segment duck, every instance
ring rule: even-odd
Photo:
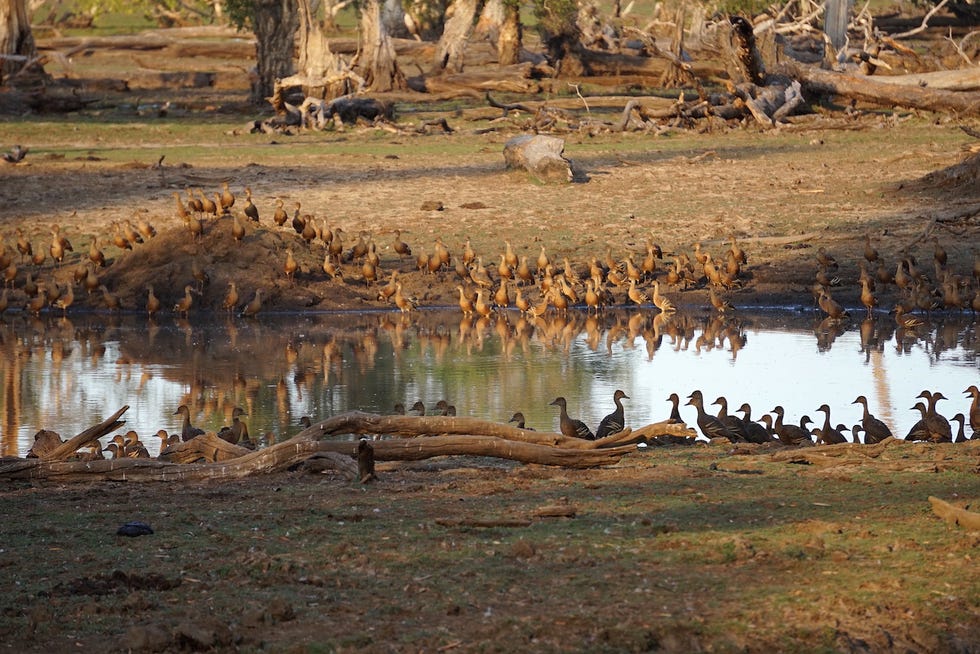
[[[878,302],[877,298],[871,288],[869,279],[861,279],[862,291],[861,290],[860,301],[867,311],[867,315],[870,319],[874,307],[877,306]]]
[[[825,289],[821,289],[818,301],[819,308],[826,313],[828,317],[834,320],[840,320],[848,315],[846,310],[835,300],[831,296]]]
[[[184,288],[184,297],[177,301],[174,307],[174,312],[185,317],[188,317],[190,309],[193,303],[193,299],[191,293],[192,286],[187,284]]]
[[[281,197],[275,199],[276,208],[274,209],[273,220],[277,226],[282,227],[288,219],[288,214],[284,208],[284,202]]]
[[[146,310],[149,317],[152,319],[161,307],[161,301],[155,294],[153,285],[147,285],[147,293]]]
[[[239,295],[235,281],[230,281],[222,305],[223,309],[229,312],[235,311],[239,300]]]
[[[951,442],[952,438],[951,427],[948,420],[943,416],[937,412],[936,406],[940,400],[947,399],[941,392],[932,393],[925,389],[916,397],[926,400],[928,404],[924,419],[931,434],[930,440],[937,442]]]
[[[953,440],[954,443],[961,443],[966,442],[967,439],[965,433],[965,425],[966,419],[963,413],[957,413],[950,419],[953,421],[958,423],[958,428],[957,433]]]
[[[426,416],[426,411],[424,403],[420,400],[414,403],[410,409],[413,414],[419,416]]]
[[[234,194],[230,190],[228,182],[222,182],[222,191],[220,195],[220,205],[223,213],[229,213],[229,211],[234,204],[236,199]]]
[[[698,413],[697,420],[697,425],[706,439],[711,440],[718,438],[723,437],[732,442],[736,442],[738,438],[737,434],[732,433],[730,429],[716,417],[706,413],[703,404],[703,396],[701,390],[695,390],[688,397],[688,401],[686,405],[694,406]]]
[[[726,313],[735,309],[731,302],[717,295],[713,286],[709,286],[709,300],[714,309],[720,313]]]
[[[822,427],[817,430],[817,444],[838,444],[847,442],[846,438],[838,428],[833,427],[830,421],[830,409],[829,405],[825,403],[820,406],[816,411],[825,413],[825,419]]]
[[[629,283],[628,294],[628,298],[637,305],[641,307],[650,300],[645,294],[637,288],[635,279],[631,279]]]
[[[812,444],[811,435],[805,425],[813,421],[807,416],[803,416],[800,421],[800,425],[784,424],[784,410],[782,406],[778,405],[770,412],[776,414],[776,420],[774,424],[774,429],[777,437],[781,443],[793,446],[807,444]]]
[[[861,404],[863,408],[863,414],[861,426],[865,434],[865,444],[876,444],[887,438],[892,437],[892,433],[885,423],[873,416],[869,411],[867,398],[860,394],[851,404]]]
[[[964,391],[964,395],[968,395],[972,396],[972,401],[968,415],[968,423],[973,430],[973,434],[972,438],[976,438],[980,437],[980,390],[976,385],[972,385]]]
[[[774,440],[772,434],[768,428],[757,422],[751,420],[751,407],[748,403],[744,403],[736,410],[743,413],[742,424],[744,425],[745,437],[749,443],[763,444]]]
[[[597,428],[595,434],[597,440],[622,431],[625,427],[624,408],[622,402],[623,399],[630,399],[624,391],[618,389],[614,392],[613,399],[615,406],[614,411],[603,418]]]
[[[746,436],[745,428],[741,419],[736,416],[729,415],[728,410],[727,399],[723,396],[719,396],[712,404],[720,407],[716,417],[740,440],[747,440]]]
[[[386,284],[378,287],[378,291],[377,298],[379,301],[388,302],[392,299],[396,290],[398,270],[392,270],[390,275]]]
[[[244,189],[246,198],[245,202],[246,202],[243,212],[246,217],[250,220],[257,223],[259,222],[259,212],[255,204],[253,203],[252,192],[248,186]]]
[[[508,423],[515,423],[516,428],[532,431],[534,431],[534,429],[526,426],[525,421],[525,415],[521,412],[515,412],[512,417],[508,421]]]
[[[247,415],[243,408],[235,406],[232,411],[232,425],[223,427],[218,433],[219,437],[228,442],[234,444],[239,444],[240,442],[249,440],[249,434],[247,424],[240,420],[240,416]]]
[[[666,297],[661,295],[659,282],[655,280],[653,283],[653,291],[651,297],[653,304],[663,313],[672,313],[676,310],[672,302]]]
[[[926,422],[927,408],[926,404],[922,402],[918,402],[910,409],[920,411],[920,418],[911,428],[905,438],[906,441],[928,441],[932,440],[932,435]]]
[[[181,431],[181,440],[186,442],[198,436],[206,434],[204,430],[193,426],[190,419],[190,410],[188,406],[182,403],[178,408],[173,415],[182,415],[183,419]]]
[[[283,269],[287,279],[293,279],[299,267],[295,259],[291,248],[286,248],[286,258],[283,267]]]
[[[676,423],[684,423],[679,411],[679,396],[675,393],[671,393],[666,400],[671,403],[672,406],[668,421]]]
[[[923,320],[913,315],[907,315],[905,307],[899,302],[892,310],[897,327],[908,330],[913,330],[924,325],[925,324]]]
[[[456,408],[454,405],[450,405],[446,400],[439,400],[435,405],[435,413],[431,415],[442,416],[448,416],[446,417],[456,416]]]
[[[595,440],[595,436],[586,424],[580,420],[570,418],[567,412],[567,403],[565,397],[558,397],[549,404],[554,406],[558,406],[560,410],[559,423],[561,433],[567,437],[584,439],[589,440]]]
[[[402,295],[402,285],[399,281],[396,285],[396,288],[393,300],[395,304],[403,314],[411,312],[418,306],[418,304],[414,297],[406,297]]]
[[[870,235],[866,233],[864,236],[865,242],[863,253],[864,259],[870,264],[879,260],[879,253],[872,245]]]
[[[253,297],[241,310],[240,315],[244,317],[253,317],[258,314],[262,307],[262,288],[257,288],[254,293]]]

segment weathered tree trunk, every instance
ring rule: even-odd
[[[299,24],[297,3],[293,0],[255,0],[252,18],[253,29],[257,39],[256,48],[257,72],[251,91],[251,102],[258,104],[263,103],[273,94],[276,80],[289,76],[294,72],[293,63],[293,54],[296,32]]]
[[[785,74],[798,80],[807,88],[813,91],[832,94],[885,106],[911,108],[946,113],[951,113],[961,116],[980,116],[980,92],[967,92],[947,91],[925,87],[882,83],[871,77],[861,77],[844,73],[831,72],[796,62],[786,61],[781,68]]]
[[[27,0],[1,0],[0,5],[0,85],[9,84],[11,75],[19,74],[26,70],[30,72],[35,82],[38,77],[44,78],[43,67],[38,60],[38,55],[27,10]]]
[[[720,44],[729,78],[733,84],[740,84],[746,82],[758,85],[763,85],[766,71],[761,56],[757,47],[751,24],[741,16],[732,16],[729,21],[729,29],[719,29]]]
[[[296,35],[298,58],[297,70],[300,75],[307,77],[311,81],[324,79],[334,67],[333,57],[326,38],[311,5],[311,0],[300,0],[298,4],[299,12],[299,23]]]
[[[519,63],[522,44],[522,29],[520,21],[520,4],[512,0],[486,0],[474,31],[474,37],[491,41],[495,46],[497,53],[499,65],[505,66]]]
[[[357,67],[369,90],[377,92],[383,92],[406,89],[405,77],[398,65],[394,47],[381,19],[381,5],[379,0],[365,0],[361,8],[360,27],[361,46]]]
[[[436,70],[440,71],[445,70],[456,73],[462,72],[463,66],[463,61],[466,44],[473,31],[474,18],[478,9],[479,0],[454,0],[452,7],[454,11],[446,23],[441,37],[435,49],[434,62]]]
[[[504,0],[504,20],[501,26],[497,41],[498,61],[499,65],[510,65],[519,63],[521,50],[523,46],[523,32],[520,20],[520,4],[511,0]]]

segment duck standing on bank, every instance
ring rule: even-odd
[[[588,427],[580,420],[570,418],[567,412],[567,403],[565,397],[559,397],[550,403],[550,405],[558,406],[560,410],[559,425],[560,423],[560,431],[563,435],[574,438],[580,438],[588,440],[595,440],[595,436]]]
[[[615,406],[614,411],[603,418],[596,430],[595,435],[595,439],[600,439],[623,430],[625,426],[624,408],[622,402],[623,399],[630,399],[624,391],[617,389],[614,393],[613,399]]]

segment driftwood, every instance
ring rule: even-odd
[[[969,511],[963,508],[958,507],[933,496],[927,497],[932,507],[933,512],[945,521],[951,524],[959,526],[971,531],[980,531],[980,513]]]
[[[876,444],[870,445],[863,445],[859,443],[848,443],[783,450],[770,455],[770,460],[774,462],[793,463],[805,463],[821,466],[855,465],[865,463],[872,459],[880,457],[886,449],[894,445],[904,442],[893,437],[889,437]]]
[[[558,433],[521,429],[500,423],[464,417],[381,415],[354,411],[341,414],[315,424],[299,433],[293,438],[312,439],[321,439],[331,436],[347,434],[366,435],[383,435],[391,437],[407,438],[449,435],[482,436],[567,449],[596,449],[638,442],[637,437],[648,438],[663,435],[687,435],[693,432],[682,423],[658,422],[631,432],[627,430],[596,441],[568,437]],[[376,448],[384,445],[387,441],[375,442]]]
[[[77,450],[118,428],[126,423],[117,419],[130,407],[126,405],[102,422],[89,428],[50,451],[41,454],[39,458],[44,461],[63,461],[73,456]]]
[[[660,434],[680,434],[686,426],[662,422],[634,432],[626,430],[597,441],[586,441],[552,433],[531,431],[471,418],[447,417],[383,416],[358,412],[352,412],[330,418],[306,429],[287,441],[259,451],[249,451],[235,458],[212,463],[177,463],[161,460],[127,459],[74,462],[43,461],[38,459],[18,459],[0,464],[0,479],[44,479],[61,481],[102,480],[133,481],[181,481],[234,479],[291,468],[318,454],[333,452],[351,460],[351,465],[338,465],[335,460],[328,466],[363,482],[373,478],[373,461],[411,461],[453,455],[486,456],[544,465],[586,468],[615,464],[625,455],[636,451],[635,438],[647,438]],[[196,455],[198,461],[216,448],[229,452],[238,447],[207,435],[172,448],[165,456],[174,456],[173,450],[180,450],[179,460],[187,460]],[[400,436],[371,442],[369,455],[362,441],[325,440],[333,435],[368,434]]]
[[[249,449],[229,442],[221,438],[213,431],[170,447],[161,452],[158,458],[162,461],[181,464],[201,462],[214,463],[235,459],[253,451]]]
[[[801,82],[806,88],[819,93],[826,93],[885,106],[900,107],[969,116],[980,116],[980,92],[950,91],[925,87],[894,84],[879,82],[878,78],[826,71],[812,66],[786,60],[780,67],[783,73]]]

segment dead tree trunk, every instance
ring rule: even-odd
[[[255,0],[252,17],[252,25],[256,38],[256,64],[257,72],[253,81],[250,99],[255,104],[265,103],[267,97],[273,96],[276,80],[289,76],[294,72],[293,63],[293,53],[296,31],[299,23],[297,3],[293,0]]]
[[[519,12],[520,5],[512,0],[486,0],[473,34],[475,38],[488,40],[495,45],[499,66],[506,66],[519,63],[520,57],[520,49],[522,45],[522,33]]]
[[[511,0],[504,0],[504,19],[501,25],[497,41],[498,61],[499,65],[510,65],[519,63],[521,50],[523,46],[523,32],[520,20],[520,4]]]
[[[980,115],[980,93],[949,91],[925,87],[882,83],[868,77],[832,72],[788,60],[780,67],[785,74],[800,81],[806,89],[820,93],[826,93],[885,106],[900,107],[955,114],[962,117]]]
[[[27,0],[6,0],[0,3],[0,85],[9,85],[12,78],[30,79],[34,84],[39,79],[44,79],[45,75],[39,58],[30,24],[27,8]]]
[[[434,61],[435,69],[439,71],[447,70],[454,73],[462,72],[464,54],[467,42],[473,31],[474,18],[478,10],[479,0],[454,0],[452,7],[454,11],[444,27],[443,33],[435,49]]]
[[[393,44],[383,24],[381,16],[381,5],[379,0],[366,0],[361,8],[360,27],[360,54],[358,62],[358,69],[368,89],[377,92],[383,92],[406,89],[405,77],[398,65]]]

